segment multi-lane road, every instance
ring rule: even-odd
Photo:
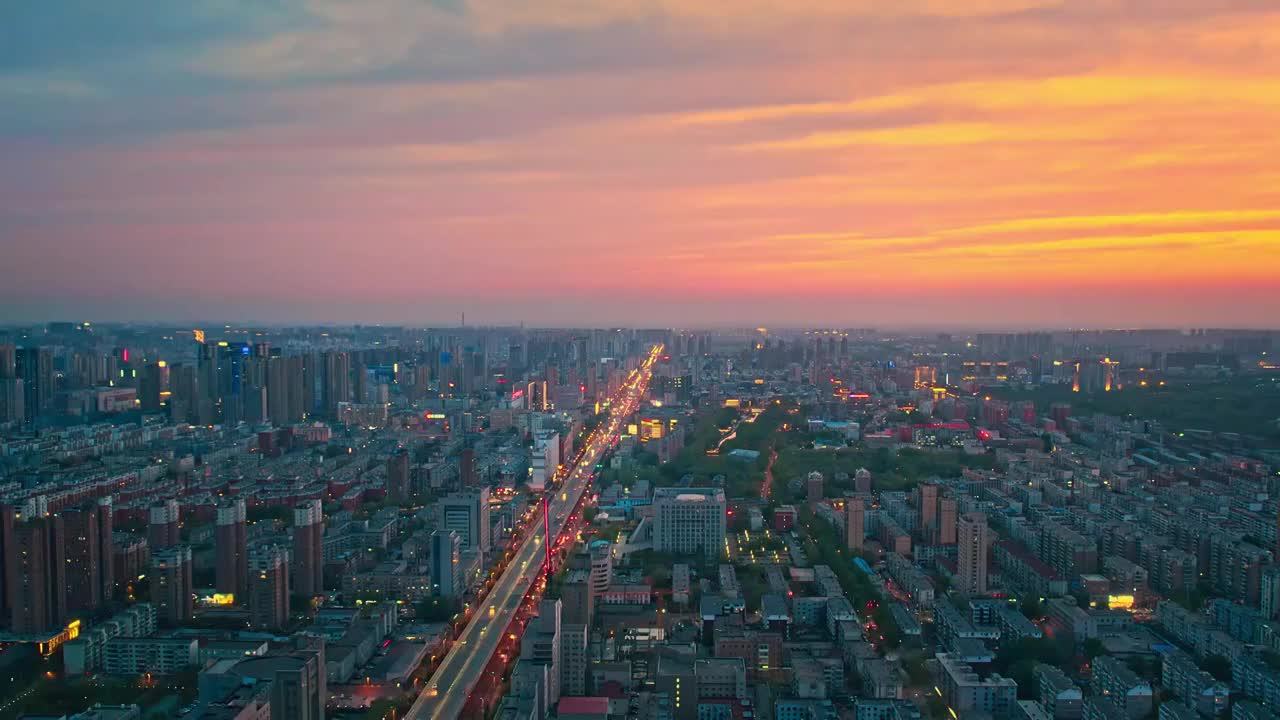
[[[547,542],[557,542],[588,484],[595,465],[617,436],[627,416],[634,412],[647,389],[653,366],[663,348],[655,346],[639,368],[631,374],[610,402],[609,418],[590,435],[578,462],[565,476],[559,488],[549,488],[550,538],[545,537],[542,524],[524,540],[457,640],[452,646],[406,715],[410,720],[451,720],[458,718],[527,595],[535,583],[540,581]]]

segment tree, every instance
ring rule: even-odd
[[[1022,602],[1021,609],[1022,613],[1029,619],[1034,620],[1042,615],[1042,607],[1038,598],[1032,597],[1028,597]]]
[[[1083,644],[1083,648],[1085,656],[1089,661],[1093,661],[1097,657],[1108,654],[1106,649],[1101,640],[1095,638],[1088,638]]]
[[[1231,664],[1230,660],[1223,656],[1215,654],[1210,654],[1203,660],[1201,665],[1203,670],[1207,672],[1216,679],[1223,682],[1230,682],[1231,678]]]

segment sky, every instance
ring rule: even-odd
[[[0,25],[0,322],[68,320],[442,323],[467,315],[468,323],[995,327],[1274,327],[1280,305],[1280,7],[1272,0],[295,0],[102,3],[98,0],[16,3]]]

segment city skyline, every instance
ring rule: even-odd
[[[1273,326],[1280,275],[1280,146],[1274,140],[1280,94],[1280,12],[1261,0],[1112,3],[1021,0],[788,3],[592,3],[478,0],[471,2],[286,2],[260,8],[174,5],[123,12],[84,2],[38,4],[13,11],[0,45],[0,323],[69,319],[179,323],[200,317],[285,324],[451,322],[463,312],[473,324],[682,326],[1121,327]]]

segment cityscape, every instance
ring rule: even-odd
[[[7,329],[0,347],[0,541],[4,564],[3,713],[20,718],[544,718],[855,720],[935,718],[1275,718],[1280,705],[1280,363],[1280,332],[1224,329],[911,334],[874,329],[736,330],[341,327],[207,328],[59,322]]]
[[[1275,0],[215,0],[142,3],[42,0],[9,4],[0,23],[0,720],[1280,720],[1280,4]]]

